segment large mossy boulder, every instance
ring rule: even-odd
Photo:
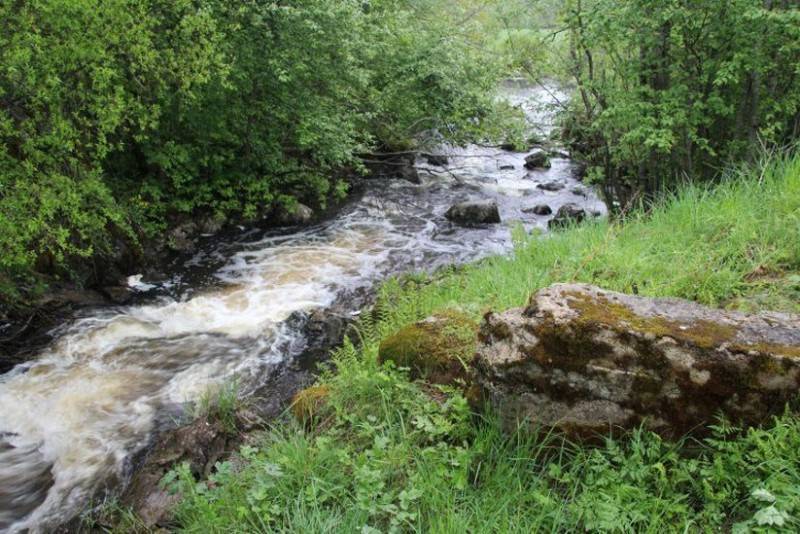
[[[579,438],[616,428],[629,429],[641,424],[670,438],[715,423],[719,414],[744,425],[758,425],[784,409],[786,403],[797,397],[800,381],[800,316],[776,313],[746,314],[714,309],[679,299],[654,299],[616,293],[585,285],[559,284],[536,293],[528,307],[487,315],[481,328],[479,345],[474,363],[476,380],[484,399],[492,404],[511,428],[522,422],[559,428]]]
[[[416,323],[407,326],[382,341],[379,348],[379,363],[392,361],[399,367],[409,368],[413,378],[421,378],[433,383],[451,385],[466,381],[468,377],[469,363],[474,357],[477,341],[478,323],[470,316],[458,311],[448,310],[434,315]]]

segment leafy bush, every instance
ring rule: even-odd
[[[299,200],[319,205],[346,190],[337,174],[360,165],[358,155],[376,149],[408,148],[418,133],[435,128],[456,141],[472,137],[492,115],[491,91],[498,71],[476,50],[454,35],[454,23],[438,3],[397,0],[324,0],[229,2],[218,0],[70,0],[34,0],[0,5],[0,239],[0,276],[8,287],[30,281],[32,272],[68,275],[92,257],[113,255],[120,239],[130,243],[162,233],[172,217],[195,214],[252,219]]]

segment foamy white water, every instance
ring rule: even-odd
[[[485,148],[450,149],[451,161],[446,169],[419,164],[426,183],[419,186],[400,181],[376,182],[333,220],[302,231],[281,235],[251,230],[229,243],[210,244],[186,269],[223,258],[222,265],[213,272],[214,283],[188,296],[166,296],[143,305],[100,309],[60,330],[50,347],[33,360],[0,377],[0,530],[46,532],[81,510],[98,491],[114,485],[122,475],[126,459],[136,452],[186,404],[198,400],[207,390],[234,378],[248,386],[257,386],[266,369],[294,356],[286,344],[301,335],[285,321],[294,313],[329,306],[347,292],[371,286],[392,273],[415,270],[429,270],[450,263],[460,263],[510,250],[512,225],[521,224],[527,228],[544,227],[547,219],[526,214],[521,209],[545,201],[555,209],[566,202],[582,203],[588,210],[604,210],[595,195],[577,196],[568,191],[575,182],[570,161],[555,158],[552,170],[528,172],[523,169],[524,155]],[[455,201],[488,198],[497,200],[505,224],[474,228],[454,227],[442,217]],[[531,96],[538,103],[552,98],[544,91],[516,88],[509,97],[522,104]],[[536,188],[537,183],[556,180],[569,186],[553,194]],[[545,125],[548,116],[530,108],[530,116]],[[148,290],[148,281],[135,278],[130,282]]]

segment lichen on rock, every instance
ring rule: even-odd
[[[435,314],[428,318],[405,327],[381,342],[379,349],[379,363],[392,361],[399,367],[409,368],[413,378],[424,378],[434,383],[451,385],[467,379],[468,365],[474,356],[477,343],[478,324],[471,316],[459,311],[447,310]]]
[[[536,293],[527,308],[487,315],[481,328],[479,348],[474,362],[476,378],[484,397],[494,404],[510,425],[522,420],[558,427],[578,436],[613,427],[629,428],[642,423],[664,435],[675,436],[713,423],[719,413],[744,424],[758,424],[779,411],[797,394],[800,377],[800,317],[780,313],[746,314],[714,309],[679,299],[653,299],[616,293],[585,285],[559,284]]]

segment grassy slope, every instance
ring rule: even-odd
[[[180,468],[172,483],[186,495],[177,516],[184,529],[197,532],[249,532],[253,531],[332,532],[416,531],[423,532],[514,532],[588,530],[647,532],[783,528],[800,529],[800,422],[788,414],[763,429],[738,434],[722,423],[714,440],[669,444],[644,431],[596,448],[578,447],[553,436],[502,435],[491,416],[473,416],[458,393],[445,402],[433,401],[427,385],[409,382],[402,371],[375,364],[378,341],[402,325],[449,306],[475,313],[525,304],[532,291],[556,281],[583,281],[626,292],[636,286],[642,295],[687,297],[710,305],[800,311],[800,246],[800,158],[770,163],[763,173],[734,178],[711,191],[690,187],[649,215],[633,217],[622,226],[596,222],[548,236],[521,239],[515,254],[430,278],[417,275],[384,286],[378,319],[361,324],[362,347],[347,346],[335,357],[336,369],[322,378],[330,387],[330,398],[314,429],[304,429],[288,419],[264,437],[258,448],[243,449],[244,462],[225,463],[209,484],[197,484]]]

